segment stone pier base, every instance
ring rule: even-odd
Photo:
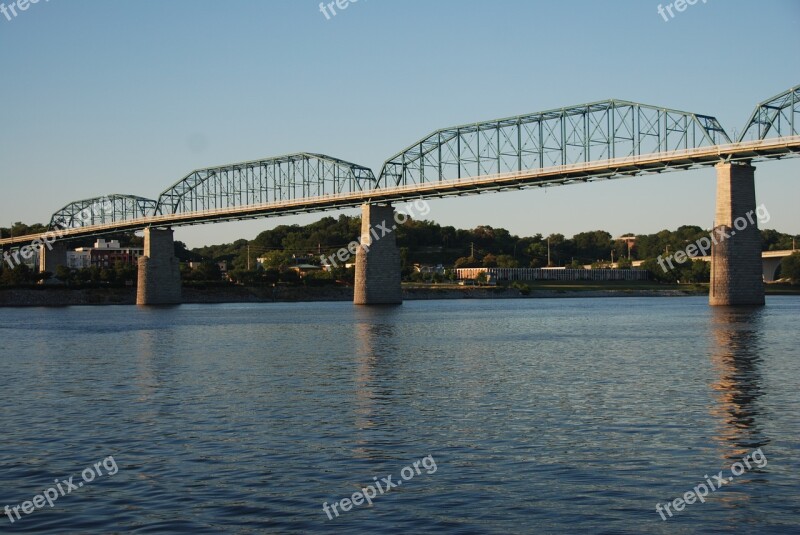
[[[39,253],[39,272],[49,272],[55,275],[57,266],[68,266],[67,253],[68,249],[66,241],[55,241],[51,243],[52,249],[45,245],[40,248]]]
[[[145,241],[144,250],[144,256],[139,258],[138,271],[137,305],[171,305],[181,303],[181,283],[179,262],[174,254],[173,230],[169,229],[159,229],[147,228],[144,232]]]
[[[717,164],[717,192],[714,236],[716,243],[712,246],[711,277],[709,296],[709,303],[713,306],[748,305],[765,305],[763,281],[760,232],[757,225],[755,187],[754,180],[755,168],[749,164],[735,163]]]
[[[402,303],[401,276],[401,263],[399,250],[396,243],[395,233],[397,224],[394,217],[395,212],[391,205],[378,205],[364,204],[362,208],[361,244],[357,250],[354,298],[354,305],[393,305]]]

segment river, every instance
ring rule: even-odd
[[[191,305],[170,308],[102,307],[0,309],[0,347],[3,437],[0,452],[0,507],[9,506],[0,522],[2,533],[448,533],[786,533],[800,531],[800,297],[769,297],[765,309],[709,308],[705,297],[417,301],[390,308],[358,308],[346,303]],[[674,503],[701,484],[708,490],[702,501]],[[22,505],[51,488],[50,503]],[[712,491],[717,473],[727,484]]]

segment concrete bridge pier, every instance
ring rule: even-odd
[[[165,229],[145,228],[144,233],[145,242],[143,256],[139,258],[138,269],[137,305],[171,305],[181,303],[181,283],[179,262],[174,254],[173,229]]]
[[[63,241],[54,241],[48,245],[46,244],[40,247],[39,252],[39,272],[49,272],[55,275],[58,266],[68,266],[67,253],[68,251],[67,242]]]
[[[711,306],[749,305],[754,306],[765,305],[765,300],[762,270],[761,243],[756,214],[755,178],[755,168],[748,163],[722,163],[717,165],[717,183],[715,224],[711,258],[711,278],[709,300]]]
[[[394,209],[391,205],[363,204],[362,212],[361,242],[356,254],[356,266],[354,296],[354,305],[391,305],[402,304],[400,251],[397,246],[395,233],[397,226]]]

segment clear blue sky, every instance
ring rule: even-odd
[[[328,21],[319,10],[319,0],[182,0],[160,1],[41,0],[9,22],[0,14],[0,81],[0,221],[46,222],[55,210],[73,200],[111,193],[130,193],[152,198],[194,168],[303,151],[322,152],[379,169],[383,161],[430,131],[452,125],[611,98],[620,98],[718,116],[730,134],[742,128],[755,104],[800,82],[800,0],[701,0],[667,23],[658,14],[656,0],[574,1],[491,0],[360,0]],[[685,224],[712,226],[714,199],[714,169],[575,186],[431,201],[430,219],[468,229],[484,223],[520,234],[574,233],[601,228],[618,235],[624,232],[648,233]],[[761,165],[757,173],[758,201],[766,204],[773,218],[767,227],[800,234],[800,159]],[[284,223],[305,223],[321,217],[312,215],[179,229],[176,237],[194,246],[254,237],[260,231]]]

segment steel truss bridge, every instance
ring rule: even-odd
[[[739,139],[733,141],[714,117],[620,100],[610,100],[436,130],[387,160],[377,178],[370,168],[321,154],[301,153],[195,170],[165,190],[156,200],[130,195],[110,195],[70,203],[53,214],[49,228],[64,239],[158,227],[170,227],[356,207],[366,203],[389,202],[568,184],[712,166],[724,161],[755,161],[800,156],[800,84],[757,105]],[[0,246],[7,247],[28,244],[42,235],[0,239]]]

